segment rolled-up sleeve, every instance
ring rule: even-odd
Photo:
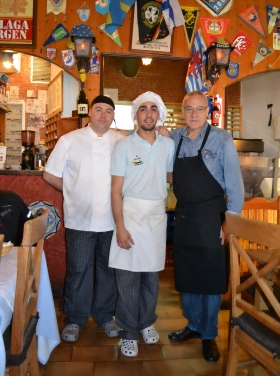
[[[240,168],[239,158],[233,140],[230,138],[226,140],[224,147],[224,156],[223,160],[224,164],[224,172],[225,192],[227,196],[227,211],[240,216],[242,208],[244,204],[244,187],[243,180]]]
[[[127,155],[125,146],[123,138],[115,144],[112,155],[111,160],[110,174],[116,176],[125,176],[126,165]]]

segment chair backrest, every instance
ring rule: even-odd
[[[40,275],[41,261],[43,249],[44,237],[47,228],[48,210],[45,209],[40,217],[37,217],[28,221],[24,224],[24,228],[22,246],[18,247],[17,258],[17,278],[15,299],[11,338],[10,355],[12,360],[17,358],[19,354],[26,350],[26,333],[29,328],[31,323],[35,321],[32,325],[36,327],[37,320],[33,320],[37,315],[37,309],[38,291],[40,279]],[[17,366],[10,366],[10,369],[14,375],[21,374],[17,368],[27,366],[28,362]],[[35,344],[35,331],[32,337]]]
[[[0,259],[2,254],[2,249],[4,240],[4,236],[2,233],[0,236]]]
[[[266,282],[265,278],[272,279],[272,273],[280,273],[280,225],[247,219],[226,213],[226,218],[230,244],[230,257],[232,300],[232,316],[234,321],[244,312],[251,317],[280,336],[280,303]],[[280,360],[273,362],[272,353],[269,366],[266,363],[269,357],[266,349],[260,344],[251,340],[248,342],[248,336],[243,333],[239,339],[240,326],[233,329],[232,338],[230,341],[235,341],[249,352],[253,358],[268,367],[276,366],[280,372]],[[268,306],[272,313],[272,316],[261,310],[253,304],[243,299],[241,293],[252,285],[256,285],[261,292]],[[250,242],[256,243],[265,246],[265,249],[259,251],[260,258],[259,263],[264,267],[261,269],[256,266],[252,260],[258,260],[253,256],[256,251],[246,252],[237,238],[245,239]],[[245,282],[240,283],[240,260],[243,260],[251,275]],[[230,350],[230,357],[235,356],[232,348]],[[228,372],[227,375],[236,374]],[[258,347],[258,352],[253,351]],[[229,359],[230,364],[234,363]],[[231,346],[235,347],[231,342]]]

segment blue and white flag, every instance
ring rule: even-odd
[[[172,36],[173,28],[179,26],[184,25],[184,18],[178,0],[162,0],[162,12],[167,26],[170,34]]]
[[[206,50],[206,46],[201,36],[201,29],[199,29],[196,34],[194,41],[193,48],[190,60],[187,74],[186,79],[186,83],[185,85],[187,93],[197,90],[201,90],[203,92],[207,91],[204,85],[203,71],[203,67],[206,63],[206,57],[204,53]]]

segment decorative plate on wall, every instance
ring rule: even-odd
[[[47,224],[47,228],[44,239],[47,239],[54,235],[58,230],[60,226],[61,218],[59,212],[55,207],[55,206],[48,202],[42,201],[37,201],[32,203],[28,206],[34,218],[41,215],[44,209],[46,209],[49,211]]]

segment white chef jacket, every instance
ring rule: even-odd
[[[88,126],[66,134],[60,138],[50,156],[46,165],[45,171],[55,176],[63,178],[64,216],[65,227],[72,229],[86,231],[100,232],[113,230],[114,226],[114,222],[111,207],[111,187],[110,164],[112,151],[116,142],[123,137],[120,133],[110,130],[100,137]]]

